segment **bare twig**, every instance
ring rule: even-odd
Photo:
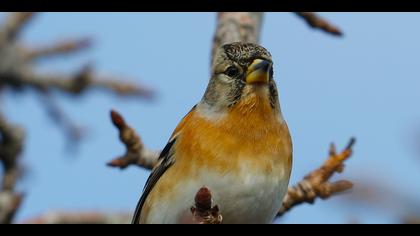
[[[301,181],[293,187],[290,187],[283,201],[283,205],[278,214],[280,216],[287,212],[294,206],[304,203],[313,203],[318,198],[325,199],[342,192],[352,188],[353,184],[349,181],[343,180],[331,183],[329,180],[334,173],[341,173],[344,168],[344,162],[352,155],[352,148],[355,142],[355,138],[352,138],[346,148],[341,153],[337,153],[333,144],[332,144],[330,149],[329,158],[324,162],[322,166],[309,174]]]
[[[96,211],[88,212],[73,212],[63,211],[61,212],[49,212],[43,215],[32,218],[21,222],[23,224],[128,224],[131,220],[133,214],[125,213],[117,213],[95,212]]]
[[[12,41],[17,38],[19,34],[23,29],[24,25],[34,16],[34,12],[15,12],[17,13],[10,14],[7,18],[5,22],[1,27],[0,32],[0,42],[11,41]]]
[[[343,34],[341,30],[327,21],[323,19],[318,15],[316,13],[310,12],[296,12],[297,15],[305,20],[309,26],[313,27],[311,28],[319,29],[325,32],[335,36],[343,36]]]
[[[81,140],[84,133],[84,129],[73,121],[62,109],[56,102],[56,101],[47,90],[42,93],[39,93],[40,97],[41,105],[43,105],[49,116],[54,123],[63,128],[64,132],[71,144],[74,144]]]
[[[125,96],[129,95],[147,98],[151,98],[153,94],[150,89],[131,83],[127,83],[120,81],[114,77],[110,77],[106,78],[95,75],[89,67],[86,67],[78,73],[72,75],[54,74],[40,74],[33,68],[34,62],[32,59],[55,55],[62,55],[80,50],[85,49],[90,45],[90,41],[86,39],[78,40],[70,40],[61,42],[50,47],[35,49],[29,51],[22,46],[16,46],[17,31],[19,32],[24,23],[32,16],[32,13],[15,13],[10,15],[3,26],[0,30],[0,88],[9,87],[17,89],[27,88],[28,87],[43,90],[55,89],[72,94],[79,94],[86,91],[91,88],[95,88],[104,89]],[[2,36],[11,40],[1,41]]]
[[[119,136],[121,141],[126,147],[126,152],[124,155],[113,160],[108,163],[109,166],[116,167],[123,169],[127,167],[132,164],[149,169],[152,169],[157,163],[159,152],[151,151],[145,148],[139,136],[134,129],[127,125],[123,117],[119,113],[115,111],[111,111],[111,118],[114,126],[118,128],[119,132]]]
[[[217,205],[213,206],[212,205],[213,199],[212,201],[212,196],[210,191],[207,187],[203,186],[197,193],[195,197],[195,204],[191,209],[191,210],[193,217],[193,223],[198,224],[218,224],[222,223],[222,216],[219,212],[219,209]]]
[[[20,89],[25,87],[32,88],[42,91],[42,92],[54,89],[64,92],[77,95],[85,92],[91,89],[101,89],[111,91],[122,96],[140,96],[146,98],[153,98],[153,92],[149,89],[141,87],[135,84],[119,82],[112,78],[107,79],[105,78],[98,78],[93,74],[92,70],[89,66],[85,66],[80,72],[73,75],[68,75],[52,74],[48,75],[44,74],[39,74],[31,72],[23,74],[17,77],[12,76],[6,77],[2,80],[0,80],[0,84],[2,83]]]
[[[62,41],[54,44],[50,46],[40,47],[42,48],[28,49],[24,49],[24,55],[26,60],[33,60],[42,59],[54,56],[62,56],[68,54],[77,52],[83,50],[91,46],[91,40],[86,38],[87,39],[70,40]]]

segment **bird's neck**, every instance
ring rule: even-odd
[[[197,111],[200,116],[217,124],[223,124],[223,129],[228,130],[230,134],[237,132],[244,134],[244,131],[254,131],[252,133],[267,132],[274,127],[282,124],[284,121],[280,111],[276,106],[273,107],[269,97],[262,93],[254,92],[250,93],[244,93],[243,97],[238,102],[232,106],[222,110],[213,110],[212,107],[204,103],[199,103]]]

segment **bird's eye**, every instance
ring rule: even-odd
[[[224,73],[225,74],[230,77],[236,77],[239,73],[240,72],[238,68],[234,66],[231,66],[227,68]]]

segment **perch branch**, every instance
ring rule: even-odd
[[[326,199],[336,194],[352,188],[353,184],[346,180],[337,181],[332,183],[328,182],[334,173],[341,173],[344,169],[344,162],[352,155],[352,148],[355,142],[355,138],[352,138],[346,148],[341,153],[337,153],[334,145],[332,144],[330,149],[329,158],[325,161],[321,167],[313,171],[295,186],[289,188],[286,196],[283,201],[283,205],[278,214],[279,217],[295,206],[304,203],[313,203],[317,198]]]
[[[111,119],[114,125],[119,131],[119,135],[121,142],[125,145],[126,149],[126,153],[122,156],[111,161],[106,165],[113,167],[118,167],[123,169],[133,164],[148,169],[152,169],[157,163],[159,152],[156,152],[146,149],[139,136],[134,129],[127,125],[123,117],[119,113],[115,111],[111,111]]]
[[[198,224],[218,224],[222,223],[222,216],[219,212],[219,209],[217,205],[213,206],[212,207],[213,202],[211,193],[209,189],[207,187],[203,186],[197,193],[195,197],[195,205],[191,207],[191,212],[193,216],[193,223]]]
[[[335,36],[343,36],[343,34],[341,30],[327,21],[321,18],[318,14],[311,12],[296,12],[296,15],[304,19],[309,26],[315,29],[319,29],[325,32]]]

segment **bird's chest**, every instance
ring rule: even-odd
[[[194,194],[203,186],[207,186],[212,193],[214,202],[219,207],[225,223],[271,223],[281,205],[282,199],[287,189],[291,167],[292,149],[290,137],[286,124],[278,120],[276,116],[261,115],[250,113],[238,118],[241,113],[234,113],[217,123],[198,118],[183,130],[176,148],[183,151],[177,153],[177,159],[173,169],[179,171],[174,171],[173,175],[188,176],[187,183],[179,183],[176,188],[179,194],[179,199],[185,199],[183,208],[192,205]]]
[[[213,194],[214,203],[218,204],[225,223],[271,223],[281,205],[282,199],[287,189],[289,178],[289,172],[286,167],[281,165],[272,163],[267,165],[271,166],[269,171],[265,168],[256,167],[251,163],[244,161],[239,169],[233,172],[204,172],[199,178],[199,182],[203,185],[209,187]]]

